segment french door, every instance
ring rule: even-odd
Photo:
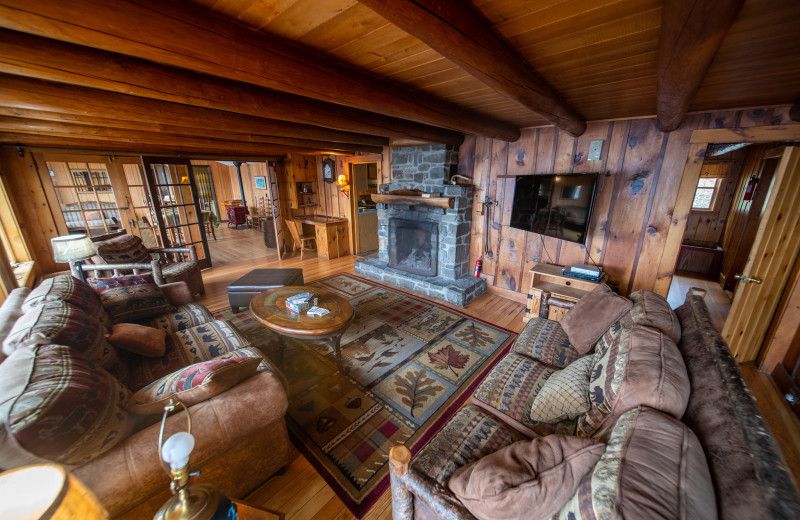
[[[175,158],[141,157],[150,190],[154,217],[164,247],[184,247],[195,246],[201,268],[211,267],[211,260],[207,242],[203,227],[202,214],[199,202],[200,198],[195,181],[190,161]]]

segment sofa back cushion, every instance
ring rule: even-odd
[[[0,366],[0,460],[4,469],[48,461],[69,465],[83,464],[112,448],[132,431],[133,423],[126,409],[131,393],[111,375],[74,349],[59,345],[36,345],[19,348]]]
[[[606,284],[600,284],[593,290],[574,305],[560,321],[561,326],[572,344],[581,355],[589,352],[597,341],[610,326],[618,320],[631,309],[632,305],[631,301],[614,293]]]
[[[16,322],[23,314],[21,307],[24,300],[27,296],[29,292],[29,288],[24,287],[13,290],[7,297],[0,308],[0,342],[4,342]],[[6,354],[0,349],[0,362],[4,361]]]
[[[446,485],[479,520],[547,518],[556,513],[575,491],[582,479],[602,456],[605,446],[588,439],[558,435],[551,435],[527,441],[521,441],[505,447],[455,471]]]
[[[629,329],[618,320],[597,343],[594,366],[590,378],[589,388],[591,405],[590,411],[578,418],[578,435],[593,435],[604,423],[613,422],[623,413],[644,404],[680,419],[686,408],[690,392],[688,377],[683,359],[676,345],[662,333],[654,329],[637,325]]]
[[[90,360],[97,363],[125,384],[128,378],[127,365],[121,362],[118,352],[105,338],[106,329],[97,319],[74,305],[61,301],[45,301],[32,308],[18,319],[3,344],[3,351],[8,355],[22,346],[31,345],[56,344],[70,347],[80,352]]]
[[[677,316],[671,308],[665,298],[649,291],[640,290],[631,294],[630,298],[633,302],[633,306],[630,311],[629,315],[633,323],[653,328],[662,332],[675,343],[679,343],[681,336],[681,327]]]
[[[174,310],[164,294],[155,283],[151,274],[131,275],[118,277],[90,279],[89,283],[97,294],[103,307],[114,323],[133,322],[155,317]]]
[[[109,239],[95,244],[97,254],[108,264],[143,263],[150,263],[151,258],[141,238],[135,235],[126,234]]]
[[[25,300],[22,307],[23,312],[27,312],[34,307],[48,301],[62,301],[73,305],[93,316],[102,311],[102,306],[98,297],[89,284],[69,275],[59,275],[42,281],[37,287],[33,289]]]
[[[612,431],[605,451],[590,473],[582,479],[576,491],[554,518],[561,520],[580,520],[603,518],[706,520],[717,518],[716,499],[705,454],[695,434],[680,421],[647,407],[643,406],[626,412],[619,418]]]

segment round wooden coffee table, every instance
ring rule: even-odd
[[[250,303],[250,309],[255,319],[280,335],[320,342],[332,348],[338,368],[344,374],[348,372],[341,359],[340,348],[341,337],[354,317],[354,310],[347,300],[336,294],[320,288],[304,286],[288,286],[266,290],[253,297]],[[317,306],[330,310],[329,314],[322,316],[308,316],[305,312],[295,313],[285,306],[285,299],[304,292],[313,292],[318,300]]]

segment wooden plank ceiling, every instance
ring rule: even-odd
[[[797,102],[800,97],[800,1],[784,0],[471,0],[468,10],[460,0],[207,0],[160,2],[153,0],[0,1],[0,142],[55,146],[85,142],[89,149],[125,142],[125,149],[197,152],[205,146],[213,153],[275,154],[282,146],[293,152],[375,152],[381,145],[419,140],[458,143],[465,132],[515,141],[521,128],[554,124],[578,135],[587,121],[652,116],[664,106],[676,106],[677,125],[685,112]],[[459,55],[459,46],[481,42],[480,24],[497,36],[488,47],[499,63],[470,63],[470,55]],[[662,104],[658,87],[679,90],[663,78],[683,69],[697,80],[677,102]],[[554,111],[527,104],[496,85],[505,81],[516,85],[527,79]],[[667,65],[659,41],[700,55]],[[701,6],[730,14],[731,23],[702,11]],[[671,27],[691,26],[695,41]],[[662,29],[662,14],[674,14]],[[108,113],[114,104],[125,109]],[[505,72],[520,73],[520,81]]]

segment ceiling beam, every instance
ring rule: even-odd
[[[665,0],[663,7],[657,58],[657,121],[659,129],[666,132],[677,130],[690,107],[691,103],[727,33],[743,5],[744,0]]]
[[[798,100],[798,101],[794,103],[790,109],[789,114],[790,119],[797,122],[800,122],[800,100]]]
[[[457,145],[463,140],[463,134],[454,131],[293,95],[151,63],[146,61],[8,30],[0,29],[0,72],[104,90],[146,98],[335,129],[394,138],[412,138]]]
[[[109,2],[105,0],[30,0],[23,4],[10,0],[0,0],[0,26],[10,29],[78,44],[276,90],[450,129],[512,141],[518,138],[519,130],[512,125],[472,111],[417,90],[413,90],[336,62],[330,57],[274,36],[248,29],[207,9],[183,1],[135,0]]]
[[[585,119],[526,62],[514,52],[510,46],[494,32],[489,23],[469,5],[461,0],[358,0],[392,23],[420,40],[504,96],[545,118],[557,127],[575,136],[581,135],[586,129]]]
[[[157,148],[161,146],[171,146],[185,150],[204,150],[225,151],[229,153],[244,152],[251,154],[282,155],[287,153],[328,154],[331,150],[309,146],[292,146],[280,144],[235,141],[213,138],[112,128],[18,118],[3,116],[0,119],[0,132],[20,136],[29,135],[49,138],[51,142],[67,139],[71,142],[90,141],[101,141],[107,143],[115,143],[127,150],[132,149],[127,145],[137,145]],[[352,150],[339,151],[339,153],[354,154]],[[30,139],[24,139],[20,143],[29,143]]]
[[[314,147],[327,147],[335,150],[352,149],[374,153],[390,143],[387,138],[346,132],[313,126],[261,118],[141,98],[102,91],[0,74],[0,110],[2,115],[150,131],[160,131],[213,137],[220,134],[239,134],[238,139],[232,136],[231,140],[292,144],[299,140],[315,142]]]

